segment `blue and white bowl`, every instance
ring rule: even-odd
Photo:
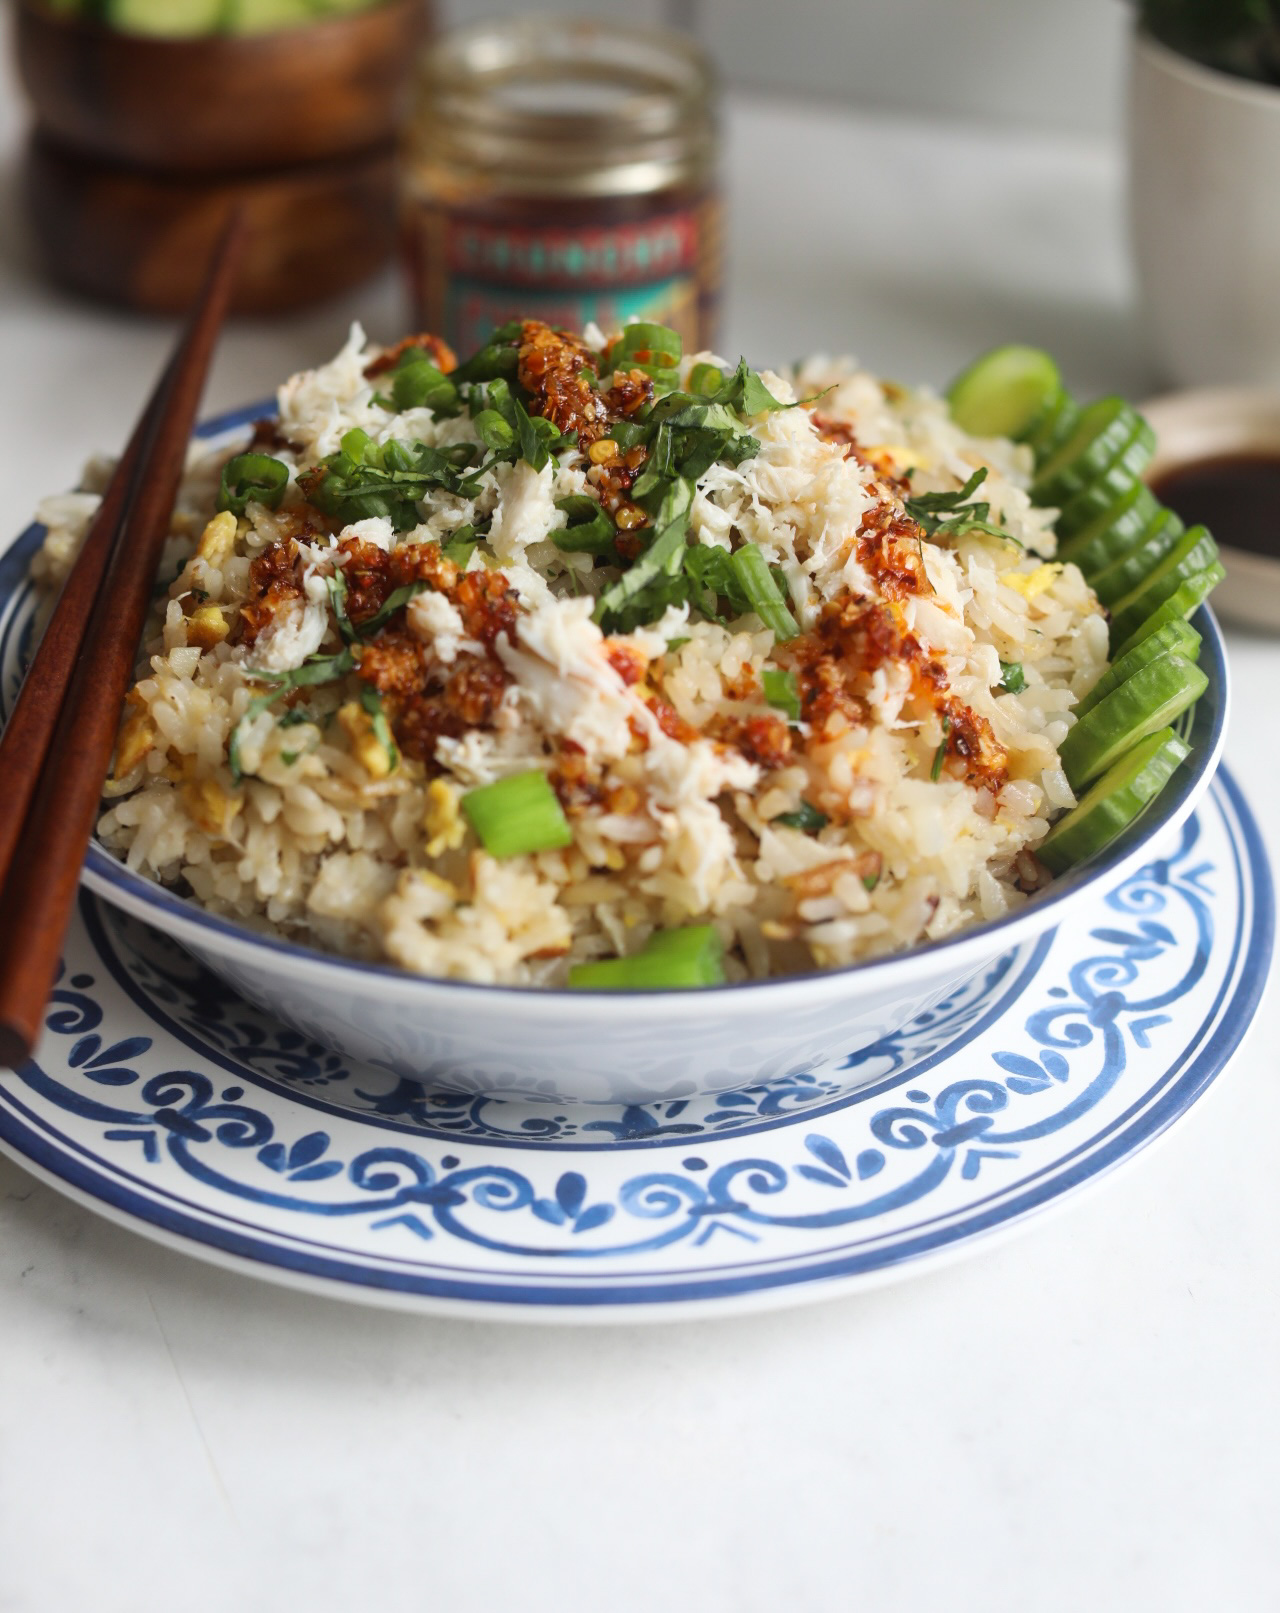
[[[1208,688],[1187,721],[1192,754],[1149,811],[1097,860],[1060,878],[1016,913],[900,955],[812,975],[678,992],[592,992],[492,986],[422,978],[388,966],[352,961],[251,932],[128,870],[96,842],[89,847],[83,877],[89,889],[187,949],[247,999],[352,1061],[378,1066],[442,1090],[553,1101],[645,1102],[756,1086],[805,1070],[837,1051],[847,1056],[876,1043],[936,1005],[1006,952],[1040,936],[1151,858],[1153,846],[1188,817],[1210,783],[1224,742],[1228,700],[1227,671],[1220,632],[1210,610],[1202,608],[1195,619]],[[25,573],[43,532],[34,526],[0,560],[0,708],[13,704],[36,602]],[[238,430],[263,411],[260,406],[207,422],[199,435],[214,438]]]

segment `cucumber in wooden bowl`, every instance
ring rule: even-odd
[[[121,32],[160,38],[188,38],[217,34],[253,34],[300,26],[338,15],[374,8],[385,0],[46,0],[47,9],[58,13],[78,16]]]

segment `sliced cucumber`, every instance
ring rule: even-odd
[[[1012,345],[996,348],[981,356],[952,382],[946,394],[953,418],[962,429],[980,437],[1006,437],[1021,441],[1041,424],[1064,396],[1059,369],[1048,353],[1027,346]]]
[[[1026,439],[1033,452],[1038,467],[1057,450],[1074,429],[1079,418],[1080,410],[1070,395],[1064,392]]]
[[[1059,748],[1060,760],[1073,791],[1078,791],[1100,775],[1148,735],[1169,725],[1205,691],[1208,681],[1204,673],[1191,661],[1171,652],[1150,662],[1101,699],[1097,705],[1074,725]]]
[[[1177,546],[1188,542],[1188,534],[1179,519],[1168,512],[1171,518],[1157,523],[1130,552],[1090,578],[1098,599],[1108,607],[1115,605],[1147,578],[1154,575],[1158,568]],[[1203,534],[1206,528],[1192,529]]]
[[[1070,538],[1059,541],[1056,558],[1076,564],[1086,575],[1126,553],[1161,514],[1161,507],[1150,489],[1140,482],[1133,485],[1104,511],[1095,517]]]
[[[1154,507],[1151,517],[1142,529],[1131,534],[1126,542],[1121,533],[1109,539],[1101,537],[1077,548],[1072,544],[1072,558],[1088,579],[1092,579],[1145,544],[1160,532],[1175,542],[1185,530],[1184,524],[1174,512],[1159,505],[1152,494],[1149,505],[1143,500],[1143,507]]]
[[[118,30],[151,35],[184,37],[216,32],[222,24],[224,0],[105,0],[103,15],[105,22]]]
[[[1154,451],[1154,432],[1142,421],[1138,430],[1124,446],[1110,465],[1062,506],[1055,527],[1062,537],[1072,537],[1126,494],[1139,482]]]
[[[1040,505],[1062,505],[1101,474],[1135,436],[1142,424],[1141,417],[1125,400],[1109,396],[1084,408],[1071,433],[1040,467],[1030,490],[1031,501]]]
[[[316,20],[317,9],[312,0],[226,0],[224,11],[224,26],[232,33],[242,35],[269,32],[298,26]]]
[[[1041,862],[1056,874],[1100,852],[1140,816],[1143,810],[1166,784],[1182,760],[1189,754],[1189,746],[1167,727],[1143,739],[1095,782],[1078,804],[1053,826],[1035,851]]]
[[[1177,653],[1188,661],[1196,661],[1201,641],[1200,636],[1184,618],[1170,622],[1140,641],[1119,660],[1114,661],[1094,686],[1081,700],[1075,708],[1077,718],[1081,719],[1103,699],[1146,665],[1166,654]]]
[[[1169,622],[1189,617],[1226,574],[1222,564],[1216,561],[1204,570],[1184,579],[1173,593],[1167,596],[1145,621],[1113,649],[1113,660],[1120,660],[1145,638],[1157,632]]]
[[[1182,534],[1175,546],[1148,576],[1115,603],[1111,613],[1111,643],[1117,645],[1126,641],[1178,588],[1183,581],[1205,570],[1218,559],[1218,547],[1207,529],[1201,526],[1192,528]]]

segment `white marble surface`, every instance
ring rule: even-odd
[[[109,1225],[0,1162],[0,1609],[5,1613],[258,1613],[258,1609],[758,1613],[781,1608],[970,1613],[1270,1613],[1280,1602],[1275,1516],[1280,1440],[1276,1362],[1280,1015],[1273,995],[1247,1048],[1177,1132],[1088,1195],[971,1262],[859,1298],[732,1322],[572,1331],[429,1322],[314,1299],[204,1267]],[[1054,347],[1080,390],[1147,388],[1123,266],[1116,159],[1104,146],[849,118],[760,104],[739,107],[731,126],[734,274],[725,347],[765,360],[822,345],[851,349],[902,377],[941,379],[983,344],[1016,336]],[[118,444],[169,339],[168,330],[63,301],[30,277],[6,196],[0,197],[0,530],[16,531],[39,493],[69,483],[88,447]],[[357,306],[378,336],[396,329],[397,295],[389,283],[340,308],[228,333],[210,390],[211,407],[240,401],[334,344]],[[1233,636],[1237,698],[1228,755],[1277,849],[1280,755],[1275,704],[1280,642]],[[0,137],[14,150],[16,110],[0,100]]]

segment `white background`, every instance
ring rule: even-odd
[[[1125,0],[553,0],[436,0],[438,14],[450,24],[552,11],[680,26],[701,39],[731,86],[825,101],[840,107],[896,111],[926,119],[963,119],[996,124],[1101,132],[1119,125],[1123,41],[1130,12]]]
[[[261,1609],[465,1613],[761,1613],[867,1609],[879,1613],[1272,1613],[1280,1601],[1274,1500],[1280,1488],[1280,1400],[1276,1373],[1280,1013],[1271,1001],[1246,1051],[1173,1135],[1085,1197],[971,1261],[896,1287],[808,1309],[716,1323],[569,1331],[425,1321],[313,1299],[214,1271],[105,1224],[0,1162],[0,1609],[5,1613],[257,1613]],[[739,98],[728,132],[735,251],[724,347],[767,361],[820,345],[852,349],[903,378],[941,380],[986,342],[1021,337],[1054,346],[1079,390],[1146,392],[1152,379],[1134,320],[1123,248],[1120,161],[1107,133],[1115,119],[986,118],[1000,98],[1031,110],[1026,86],[989,89],[966,123],[869,107],[878,74],[862,70],[858,107]],[[0,531],[16,532],[40,493],[71,483],[88,448],[117,447],[171,337],[168,328],[65,301],[34,279],[11,207],[18,115],[11,95],[0,110]],[[208,398],[211,409],[260,395],[285,372],[335,347],[353,310],[388,337],[402,318],[391,279],[331,309],[227,332]],[[1277,643],[1232,635],[1237,697],[1228,756],[1278,849]],[[1067,4],[922,5],[901,14],[1001,19],[1043,8],[1062,39]],[[784,8],[795,19],[828,15],[811,1]]]

